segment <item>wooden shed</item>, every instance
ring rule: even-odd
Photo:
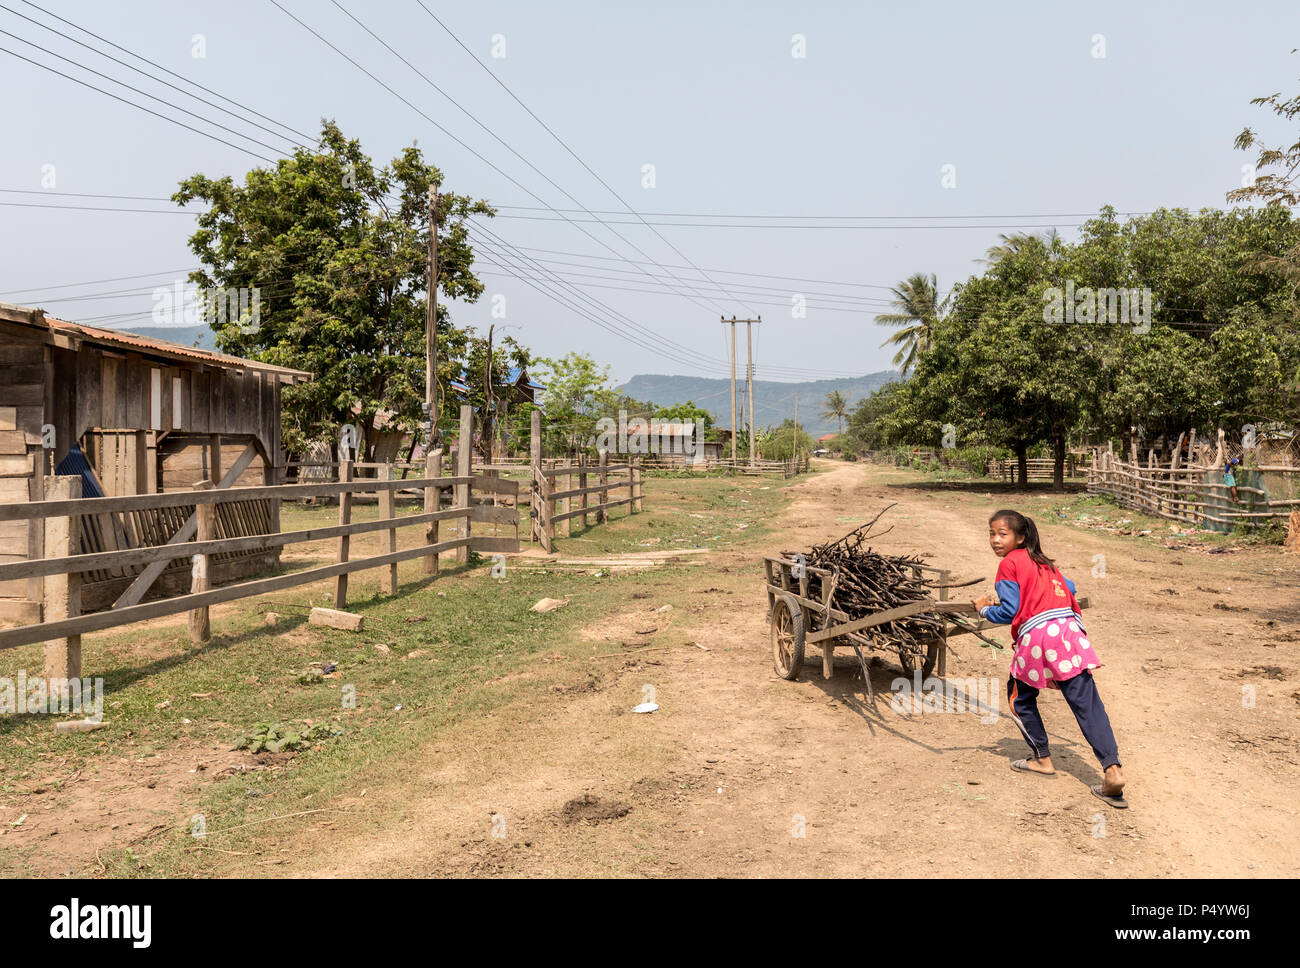
[[[310,379],[310,374],[173,343],[72,323],[47,316],[41,310],[0,303],[0,502],[41,500],[46,475],[81,474],[84,495],[118,496],[190,489],[204,479],[219,487],[258,486],[282,482],[285,458],[281,448],[281,386]],[[163,544],[194,528],[192,507],[82,517],[82,551],[86,552]],[[182,558],[165,568],[139,566],[83,575],[82,608],[87,611],[137,602],[147,594],[188,590],[190,565]],[[279,531],[279,502],[258,500],[222,505],[218,521],[219,538]],[[0,625],[40,621],[40,579],[0,582]],[[43,532],[37,523],[18,521],[0,525],[0,563],[43,557]],[[278,563],[278,549],[260,549],[214,557],[212,579],[219,582],[264,570]]]

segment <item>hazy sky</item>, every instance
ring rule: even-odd
[[[890,364],[874,319],[888,286],[916,271],[936,272],[943,288],[970,275],[999,232],[1055,224],[1068,239],[1082,216],[1105,204],[1136,213],[1160,206],[1221,206],[1249,158],[1232,149],[1233,136],[1248,123],[1275,142],[1294,137],[1248,100],[1263,93],[1300,91],[1300,4],[1094,3],[1087,9],[1040,3],[502,2],[425,3],[465,44],[631,206],[641,213],[686,213],[685,223],[719,221],[709,216],[796,215],[780,227],[655,226],[663,239],[635,219],[412,0],[339,1],[553,182],[618,226],[568,225],[543,207],[578,208],[328,2],[279,0],[285,7],[545,202],[514,185],[264,0],[123,3],[39,0],[41,7],[285,125],[315,136],[321,117],[332,117],[381,164],[414,140],[445,173],[447,188],[506,206],[487,229],[521,251],[507,269],[482,264],[489,295],[505,295],[506,331],[545,356],[578,350],[611,364],[614,374],[726,372],[721,313],[764,316],[757,338],[757,375],[771,379],[877,371]],[[185,243],[194,223],[187,215],[17,207],[14,203],[164,209],[166,202],[15,194],[50,187],[58,192],[166,197],[190,173],[239,176],[260,160],[0,52],[0,300],[42,306],[66,319],[148,325],[153,286],[168,285],[196,264]],[[290,142],[185,97],[0,9],[0,29],[232,127],[286,153]],[[136,94],[0,33],[1,46],[267,156],[275,153]],[[3,5],[104,50],[105,46],[19,0],[0,0]],[[505,273],[561,276],[564,306]],[[452,308],[457,325],[492,322],[487,298]],[[581,317],[573,304],[652,347],[637,345]],[[70,288],[54,287],[149,273],[156,276]],[[806,318],[792,315],[792,295],[807,296]],[[55,300],[122,289],[140,290],[75,301]],[[696,302],[664,289],[683,287],[689,279]],[[955,187],[943,187],[945,165],[955,166]],[[654,165],[654,188],[643,187],[646,165]]]

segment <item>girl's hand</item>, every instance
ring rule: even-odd
[[[972,600],[972,604],[976,607],[977,610],[996,604],[995,600],[988,595],[984,595]]]

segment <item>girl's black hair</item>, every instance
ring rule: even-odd
[[[1039,536],[1035,523],[1031,518],[1013,510],[1003,509],[995,512],[989,519],[990,526],[1001,519],[1007,521],[1013,532],[1020,540],[1022,546],[1034,563],[1054,569],[1054,561],[1046,556],[1042,550]]]

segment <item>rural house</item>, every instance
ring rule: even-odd
[[[62,321],[35,309],[0,303],[0,503],[42,500],[46,475],[81,475],[83,496],[117,496],[186,490],[203,479],[218,487],[248,487],[281,482],[285,458],[281,449],[281,386],[310,379],[311,374],[154,339]],[[82,517],[83,553],[164,544],[193,525],[192,508],[162,508]],[[164,568],[152,564],[84,575],[81,606],[87,611],[139,601],[147,592],[186,590],[189,580],[189,562],[180,558]],[[278,501],[255,500],[222,505],[217,524],[219,538],[253,535],[278,531]],[[0,581],[0,625],[40,621],[40,578]],[[0,563],[43,558],[43,534],[38,521],[0,522]],[[262,548],[213,556],[214,580],[222,581],[264,570],[278,562],[278,549]]]

